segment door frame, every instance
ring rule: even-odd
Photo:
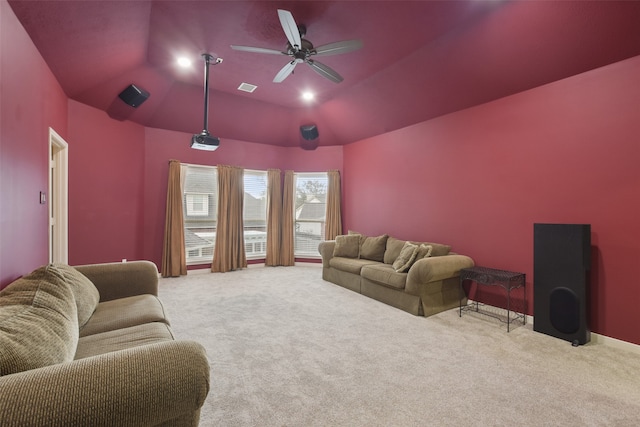
[[[49,155],[48,159],[49,203],[49,224],[48,228],[49,240],[49,262],[68,264],[68,144],[56,131],[49,127]]]

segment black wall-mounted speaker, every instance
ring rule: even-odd
[[[591,240],[590,224],[541,224],[535,223],[534,228],[534,273],[533,277],[534,293],[534,331],[543,333],[569,341],[574,345],[584,344],[590,341],[589,316],[589,300]]]
[[[300,130],[302,137],[306,140],[313,140],[317,138],[318,138],[319,134],[317,127],[314,123],[309,125],[304,125],[300,126]]]
[[[120,99],[132,107],[136,108],[140,105],[147,100],[150,95],[147,91],[133,84],[132,84],[125,88],[119,95]]]

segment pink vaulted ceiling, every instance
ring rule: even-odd
[[[211,67],[210,131],[218,137],[284,146],[297,146],[300,142],[299,125],[317,123],[321,145],[345,144],[479,104],[619,61],[640,54],[640,1],[500,1],[496,0],[432,1],[38,1],[8,1],[70,99],[101,109],[114,118],[131,120],[145,126],[194,133],[203,130],[203,63],[200,56],[204,51],[224,59],[222,64]],[[287,42],[276,13],[278,8],[290,10],[298,24],[306,24],[307,38],[316,46],[342,40],[359,39],[365,44],[361,50],[317,59],[339,72],[345,79],[340,85],[328,81],[302,63],[283,83],[271,83],[274,76],[287,61],[288,57],[235,51],[229,47],[233,44],[282,50]],[[137,109],[125,105],[117,95],[131,82],[151,92],[151,97]],[[176,68],[175,59],[178,54],[194,58],[194,69],[187,71]],[[315,101],[307,105],[300,97],[302,90],[312,90],[318,95]],[[236,90],[243,81],[259,86],[252,95]]]

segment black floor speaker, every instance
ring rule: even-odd
[[[534,272],[533,276],[534,294],[534,330],[546,334],[569,341],[574,345],[584,344],[590,341],[589,316],[589,299],[591,239],[590,224],[545,224],[535,223],[534,228]]]

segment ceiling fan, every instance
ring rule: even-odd
[[[273,82],[280,83],[293,72],[297,64],[304,62],[320,75],[336,83],[343,81],[343,77],[334,70],[326,65],[312,59],[313,56],[330,55],[340,54],[360,49],[363,45],[361,40],[349,40],[336,42],[328,44],[315,48],[312,43],[304,38],[306,34],[306,27],[303,25],[297,25],[290,11],[278,9],[278,15],[283,29],[288,41],[285,52],[273,49],[245,46],[231,45],[231,49],[242,51],[260,53],[283,55],[288,55],[291,59],[274,77]]]

